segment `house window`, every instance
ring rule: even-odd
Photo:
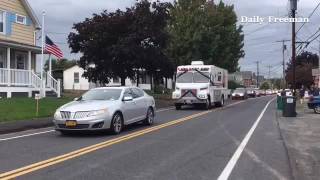
[[[23,24],[25,25],[26,23],[26,16],[18,15],[17,13],[16,18],[16,23]]]
[[[74,75],[74,83],[79,83],[79,72],[75,72]]]
[[[21,52],[17,52],[16,50],[15,54],[16,68],[17,69],[26,69],[27,55],[28,54]]]
[[[4,32],[5,28],[5,12],[1,11],[0,12],[0,33],[4,33],[5,31]]]
[[[0,49],[0,68],[5,68],[6,54],[4,49]]]

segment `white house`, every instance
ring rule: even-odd
[[[30,97],[41,90],[50,91],[54,91],[60,97],[60,83],[49,74],[45,74],[43,79],[37,74],[35,72],[38,62],[36,59],[36,55],[41,53],[41,47],[36,45],[36,32],[40,30],[40,25],[36,16],[27,0],[1,0],[0,3],[0,97],[5,97],[9,98],[13,96],[28,96]]]
[[[74,66],[68,69],[64,70],[63,75],[63,86],[64,90],[88,90],[92,88],[98,87],[101,85],[91,82],[90,83],[87,79],[82,76],[84,72],[84,69],[83,69],[77,65]],[[142,74],[139,81],[139,87],[146,90],[150,90],[151,88],[151,80],[150,76],[144,75]],[[106,86],[121,85],[120,80],[119,78],[113,78],[109,84],[106,84]],[[126,86],[136,86],[136,81],[131,79],[127,78],[125,82]],[[168,78],[167,83],[167,88],[170,89],[172,88],[172,80]]]

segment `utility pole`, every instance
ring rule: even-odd
[[[257,88],[261,87],[259,85],[259,61],[256,61],[257,67]]]
[[[320,39],[319,42],[319,50],[318,63],[318,70],[319,68],[318,73],[318,88],[320,88]]]
[[[294,20],[292,23],[292,59],[293,69],[292,67],[293,75],[293,82],[292,86],[294,97],[296,94],[296,62],[296,30],[296,25]],[[292,16],[292,18],[295,18],[296,16],[297,4],[297,0],[290,0],[290,4]]]
[[[283,76],[282,89],[286,89],[286,85],[285,74],[285,52],[287,48],[287,45],[286,47],[285,42],[292,41],[290,40],[283,40],[279,41],[275,41],[278,42],[282,42],[282,52],[283,58],[282,62],[283,70]]]
[[[270,65],[266,66],[268,67],[268,80],[271,87],[274,85],[272,85],[271,76],[271,70],[272,66]]]

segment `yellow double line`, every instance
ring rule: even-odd
[[[81,156],[100,149],[134,138],[157,130],[170,126],[190,120],[204,115],[214,111],[216,110],[211,110],[195,114],[166,123],[152,127],[139,131],[120,137],[103,142],[77,150],[73,151],[69,153],[52,158],[42,161],[14,170],[4,173],[0,174],[0,179],[2,180],[6,180],[15,178],[29,173],[35,171],[54,165],[74,158]],[[227,107],[235,105],[240,103],[242,102],[239,102],[226,106]]]

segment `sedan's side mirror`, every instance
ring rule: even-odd
[[[133,97],[131,96],[125,96],[123,99],[123,101],[132,101],[133,99]]]

